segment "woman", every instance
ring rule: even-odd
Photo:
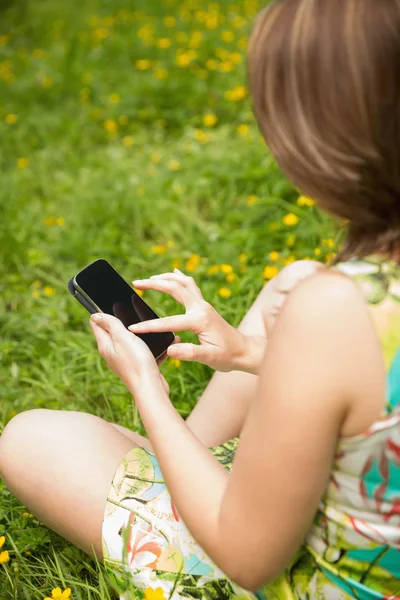
[[[204,300],[194,281],[177,271],[134,283],[139,288],[167,292],[186,307],[186,314],[132,326],[132,332],[193,330],[201,345],[177,344],[169,348],[168,355],[201,362],[219,370],[185,423],[169,401],[168,389],[147,346],[111,315],[93,315],[90,322],[102,356],[133,394],[150,440],[87,413],[34,410],[13,417],[0,439],[0,472],[10,490],[46,524],[88,553],[103,559],[125,598],[329,598],[400,598],[400,289],[400,0],[279,0],[261,14],[250,43],[250,83],[256,115],[266,141],[287,177],[304,193],[318,200],[319,206],[347,222],[348,234],[337,269],[310,262],[293,263],[266,285],[236,331]]]

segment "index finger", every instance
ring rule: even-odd
[[[197,330],[198,326],[198,320],[195,313],[191,314],[185,313],[187,314],[154,319],[146,321],[139,322],[128,327],[129,330],[135,333],[162,332],[174,331]]]

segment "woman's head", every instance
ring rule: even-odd
[[[266,141],[282,169],[295,186],[318,201],[321,207],[349,222],[349,230],[342,257],[363,256],[376,252],[396,253],[400,248],[400,0],[278,0],[266,8],[259,17],[250,41],[249,56],[249,77],[255,112]]]

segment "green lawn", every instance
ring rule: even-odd
[[[306,257],[327,261],[336,248],[334,225],[305,201],[283,177],[260,138],[246,88],[246,41],[256,12],[264,3],[257,0],[203,2],[199,0],[95,0],[61,2],[57,0],[0,1],[0,159],[2,180],[0,190],[0,430],[16,413],[36,407],[86,411],[140,431],[141,424],[129,393],[99,358],[85,311],[67,294],[66,283],[78,270],[97,257],[105,257],[130,281],[177,267],[194,274],[205,296],[233,325],[238,323],[266,280],[291,261]],[[0,598],[43,600],[54,588],[71,586],[73,600],[115,598],[99,566],[41,524],[0,484],[0,534],[6,537],[2,550],[7,550],[11,559],[0,566]],[[171,397],[177,409],[186,416],[207,384],[212,372],[201,365],[171,361],[161,367],[171,387]],[[171,298],[149,292],[145,296],[161,316],[182,310]]]

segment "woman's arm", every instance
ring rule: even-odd
[[[358,385],[369,365],[368,345],[373,340],[366,306],[354,284],[340,275],[325,272],[305,280],[289,297],[269,341],[269,350],[265,355],[257,395],[247,418],[231,476],[227,473],[190,430],[172,406],[160,384],[156,393],[152,381],[148,380],[136,397],[139,410],[173,500],[182,518],[197,541],[226,574],[245,588],[256,589],[282,572],[300,545],[309,528],[329,478],[337,440],[353,398],[357,396]]]

